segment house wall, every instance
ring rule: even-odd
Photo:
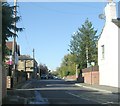
[[[118,86],[120,87],[120,71],[118,71]],[[118,54],[120,54],[120,41],[119,43],[118,41],[119,45],[118,43],[119,47],[118,50]],[[118,35],[118,39],[120,39],[120,28],[118,31],[119,37]],[[120,55],[118,56],[118,60],[119,58],[118,63],[120,63]],[[120,69],[120,65],[118,65],[118,70]],[[120,3],[119,1],[119,5],[120,7]]]
[[[37,76],[37,64],[36,60],[34,64],[34,60],[30,60],[32,59],[28,60],[30,59],[26,60],[22,59],[21,61],[19,58],[18,65],[18,71],[22,72],[20,71],[22,70],[27,72],[27,77],[28,79],[32,78],[36,78]]]
[[[34,70],[30,68],[33,67],[34,67],[33,62],[33,60],[21,60],[23,61],[19,60],[18,63],[18,70],[21,71],[21,70],[25,71],[25,66],[26,68],[26,73],[27,71],[30,72],[34,72]]]
[[[116,10],[116,6],[113,4],[112,6],[108,4],[107,5],[105,8],[106,22],[102,33],[100,38],[98,42],[98,59],[99,71],[100,77],[99,82],[100,80],[100,85],[106,85],[111,86],[118,87],[118,27],[112,22],[112,18],[115,18],[116,16],[115,12]],[[100,46],[104,45],[104,58],[102,58],[102,47]]]

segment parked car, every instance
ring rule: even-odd
[[[48,76],[46,74],[42,74],[41,77],[41,79],[48,79]]]
[[[49,74],[48,77],[48,79],[54,79],[53,75]]]
[[[54,79],[59,80],[62,78],[56,77],[58,76],[53,76]]]

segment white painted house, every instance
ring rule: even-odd
[[[120,36],[120,21],[118,17],[117,19],[117,14],[116,3],[113,2],[113,1],[109,1],[111,2],[108,2],[104,10],[105,18],[105,24],[100,37],[98,43],[98,57],[99,73],[99,82],[100,80],[99,84],[101,85],[105,85],[109,86],[118,87],[118,72],[119,70],[120,71],[119,69],[118,71],[118,35]],[[120,85],[119,86],[120,88]]]

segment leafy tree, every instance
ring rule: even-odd
[[[6,40],[7,41],[9,37],[13,37],[18,35],[14,33],[13,30],[17,31],[16,32],[24,30],[22,29],[24,28],[19,28],[14,26],[14,22],[18,23],[17,22],[21,19],[20,18],[19,16],[14,17],[14,6],[10,6],[7,2],[2,2],[2,51],[3,61],[7,52],[6,44]]]
[[[44,64],[39,64],[40,74],[40,75],[44,74],[48,74],[49,72],[48,71],[48,67]]]
[[[76,64],[79,64],[79,68],[85,68],[87,67],[87,63],[91,63],[93,60],[97,65],[97,45],[96,47],[97,38],[96,34],[97,32],[98,31],[94,30],[94,28],[91,22],[87,19],[86,20],[80,29],[79,27],[78,30],[72,37],[72,40],[70,42],[70,49],[69,49],[71,53],[72,54],[76,55]]]
[[[58,68],[57,69],[57,70],[59,73],[61,77],[69,75],[74,75],[75,73],[75,68],[76,70],[75,65],[74,59],[75,61],[75,56],[72,54],[68,54],[66,55],[65,55],[63,59],[60,67]]]

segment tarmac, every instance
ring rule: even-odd
[[[29,93],[25,92],[27,93],[25,96],[25,98],[23,97],[18,96],[15,91],[15,89],[22,88],[23,88],[28,84],[27,81],[19,84],[11,90],[7,90],[8,94],[7,98],[4,100],[4,104],[10,104],[12,101],[12,104],[18,104],[16,103],[20,104],[18,103],[25,104],[26,104],[27,101],[26,100],[26,95],[28,96],[32,96],[31,95],[27,95],[32,93],[28,92]],[[80,87],[84,87],[86,89],[96,90],[100,92],[108,93],[117,94],[119,97],[120,95],[120,88],[108,86],[102,85],[92,85],[84,83],[80,83],[76,81],[75,80],[75,85]],[[25,94],[24,92],[21,93]]]

